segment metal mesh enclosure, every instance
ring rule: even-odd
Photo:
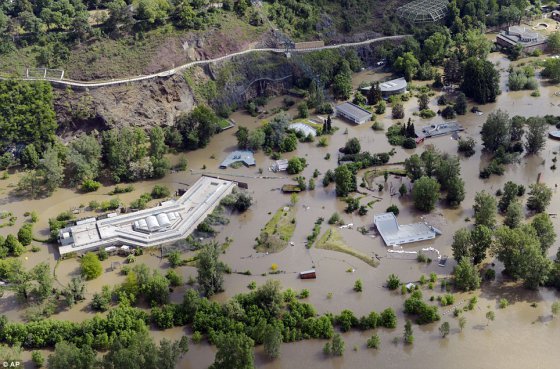
[[[423,23],[436,22],[444,18],[447,12],[448,0],[416,0],[398,8],[396,12],[398,17],[412,23]]]

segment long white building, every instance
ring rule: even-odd
[[[228,180],[206,177],[202,177],[185,192],[180,198],[163,202],[158,206],[136,212],[99,219],[92,218],[80,221],[76,225],[64,228],[59,231],[58,239],[60,244],[59,250],[61,255],[73,252],[81,253],[111,246],[149,247],[174,242],[184,238],[194,231],[198,225],[211,213],[224,197],[231,193],[236,183]]]

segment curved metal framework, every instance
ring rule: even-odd
[[[444,18],[447,13],[448,0],[416,0],[397,8],[396,13],[398,17],[412,23],[429,23],[436,22]]]

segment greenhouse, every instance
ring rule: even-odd
[[[436,22],[444,18],[447,12],[448,0],[416,0],[397,8],[397,16],[411,23],[425,23]]]

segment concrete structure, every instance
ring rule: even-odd
[[[425,138],[436,137],[462,131],[464,130],[463,126],[456,122],[444,122],[446,123],[433,124],[429,126],[426,126],[416,130],[417,142],[421,139],[422,140]]]
[[[511,26],[506,30],[497,35],[496,40],[496,44],[506,49],[511,49],[519,45],[521,45],[523,52],[530,53],[538,49],[544,51],[546,48],[546,37],[537,32],[531,31],[525,27],[521,26]]]
[[[247,166],[254,166],[256,165],[254,157],[253,152],[249,151],[244,151],[238,150],[229,154],[223,161],[220,165],[220,169],[226,169],[232,164],[237,162],[241,162]]]
[[[316,137],[317,134],[316,129],[304,123],[298,122],[299,123],[294,123],[289,125],[288,128],[298,132],[300,132],[307,136],[312,135],[310,136]]]
[[[391,246],[432,239],[434,239],[436,235],[436,231],[430,226],[424,223],[417,223],[406,225],[399,225],[394,214],[391,212],[379,214],[374,216],[374,223],[379,233],[387,246]]]
[[[123,214],[102,219],[91,218],[60,230],[58,237],[60,245],[59,250],[61,255],[76,252],[81,253],[111,246],[148,247],[175,242],[188,236],[213,210],[225,196],[231,193],[236,183],[228,180],[202,177],[185,192],[180,198],[163,202],[158,206],[133,213]]]
[[[354,123],[358,124],[362,124],[370,120],[372,116],[372,113],[350,102],[346,102],[339,105],[335,107],[336,114],[338,117],[342,117]]]

